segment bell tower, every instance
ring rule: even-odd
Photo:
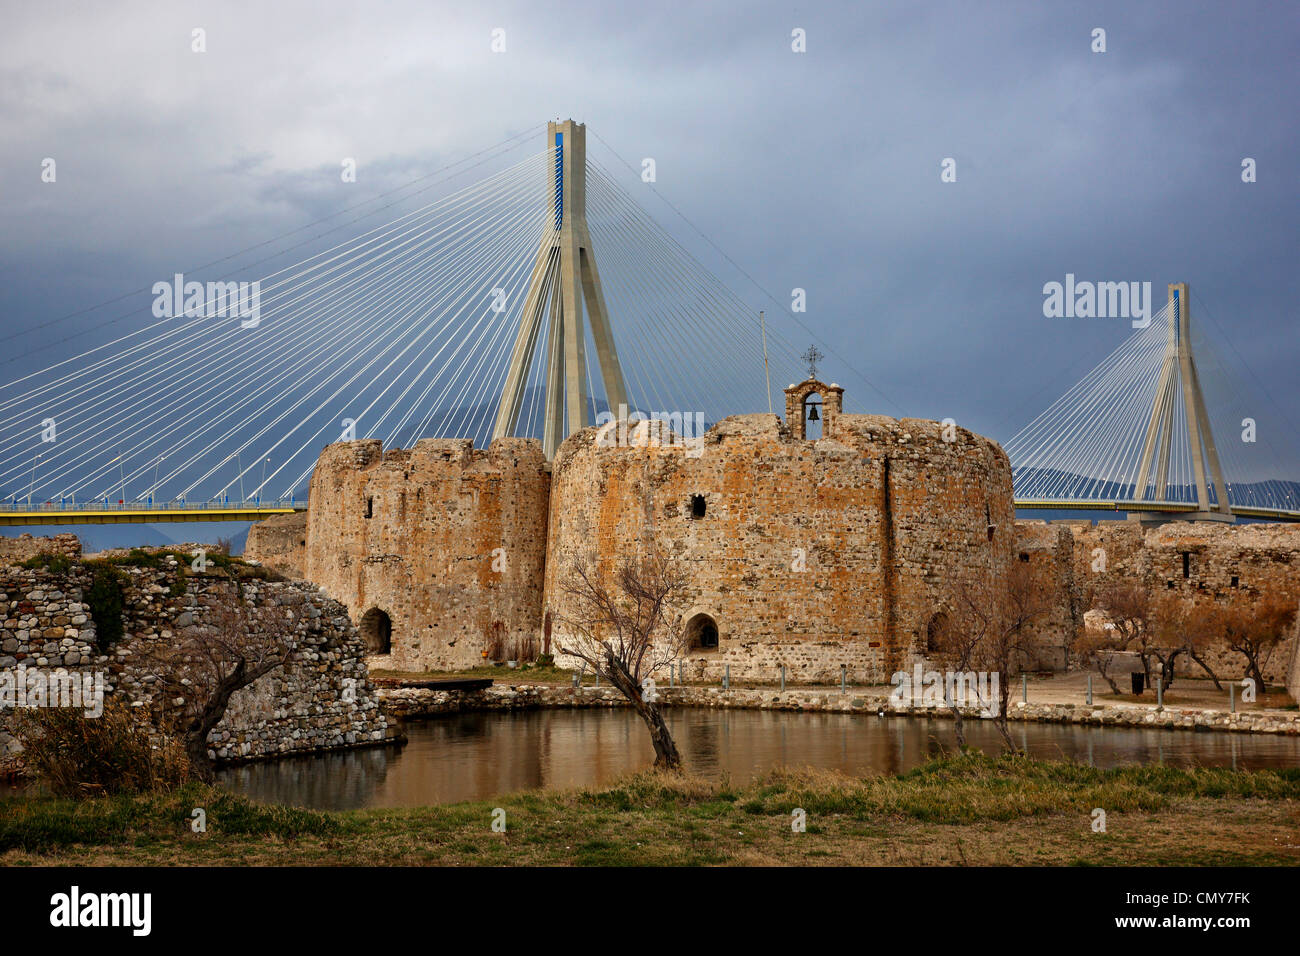
[[[801,440],[807,440],[807,422],[820,420],[823,436],[831,436],[833,423],[842,410],[843,389],[834,383],[828,385],[817,378],[816,363],[825,356],[813,345],[801,356],[808,365],[809,375],[803,382],[791,385],[785,390],[786,402],[786,422],[794,436]],[[820,402],[815,400],[816,395],[822,397]]]

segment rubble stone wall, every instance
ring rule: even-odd
[[[149,707],[159,720],[176,714],[186,701],[163,694],[158,660],[182,643],[190,630],[211,625],[215,606],[229,598],[235,585],[222,574],[183,573],[172,557],[160,568],[123,567],[123,637],[110,647],[100,647],[96,622],[86,596],[92,581],[92,569],[78,563],[65,573],[0,566],[0,607],[6,613],[0,638],[0,675],[7,671],[10,683],[29,671],[102,674],[105,696],[118,694]],[[360,639],[343,606],[307,584],[245,579],[242,600],[251,610],[252,627],[271,614],[287,620],[288,662],[235,694],[225,716],[208,738],[212,754],[219,759],[246,759],[381,743],[392,733],[369,678]],[[19,748],[7,728],[9,713],[0,709],[0,754]]]

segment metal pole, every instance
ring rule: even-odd
[[[784,664],[782,664],[780,670],[781,689],[781,693],[785,693],[786,681],[786,668]]]
[[[1087,681],[1087,702],[1088,706],[1093,706],[1093,700],[1092,677],[1089,673]]]
[[[35,453],[31,479],[29,486],[29,494],[28,507],[31,508],[32,497],[34,490],[34,480],[41,453]]]
[[[1230,691],[1230,713],[1236,713],[1235,684],[1230,683],[1229,687]]]
[[[724,680],[723,684],[724,690],[729,690],[729,663],[725,665],[724,674]]]
[[[842,696],[846,694],[846,665],[841,664],[841,694]]]
[[[1163,693],[1162,678],[1157,677],[1156,682],[1158,702],[1158,707],[1163,708]]]
[[[760,310],[760,324],[762,332],[762,339],[764,359],[766,386],[769,414],[773,413],[772,405],[770,379],[770,372],[766,342],[764,312]]]
[[[1027,674],[1022,672],[1022,702],[1027,703]]]
[[[670,672],[670,688],[675,686],[674,680],[675,666],[673,662],[670,662],[669,668]]]

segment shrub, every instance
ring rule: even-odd
[[[65,574],[72,568],[72,560],[65,554],[54,552],[42,552],[22,562],[23,567],[29,569],[43,569],[58,574]]]
[[[96,626],[96,644],[99,650],[105,651],[122,638],[124,631],[123,619],[124,599],[124,589],[128,580],[127,576],[113,565],[104,564],[95,568],[91,585],[86,593],[86,601]]]
[[[189,764],[182,746],[175,739],[158,735],[150,725],[144,708],[134,710],[117,699],[106,701],[102,715],[91,718],[75,708],[41,708],[19,711],[14,714],[14,732],[23,745],[23,759],[28,770],[37,774],[58,796],[77,796],[133,791],[167,790],[184,782],[189,777]]]

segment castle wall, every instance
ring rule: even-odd
[[[773,679],[783,663],[794,680],[836,680],[844,664],[853,680],[883,682],[924,644],[927,624],[958,581],[980,588],[1009,561],[1013,530],[1009,463],[995,444],[958,428],[947,442],[938,423],[841,414],[827,437],[813,443],[794,438],[776,416],[752,415],[726,418],[707,433],[698,455],[679,444],[600,442],[597,428],[567,438],[554,462],[544,604],[561,645],[565,619],[575,610],[558,585],[577,557],[585,560],[609,580],[621,561],[649,539],[687,571],[690,585],[680,599],[684,622],[706,613],[718,628],[718,648],[693,647],[688,654],[688,674],[715,677],[729,664],[733,678]],[[702,499],[704,515],[696,517],[696,496]]]
[[[1043,617],[1036,622],[1031,643],[1032,658],[1027,663],[1027,668],[1034,670],[1056,670],[1065,668],[1068,648],[1075,638],[1082,620],[1083,608],[1079,601],[1074,539],[1068,528],[1042,521],[1022,521],[1015,524],[1016,560],[1028,567],[1029,581],[1035,592],[1044,597],[1047,609]]]
[[[1143,581],[1156,595],[1171,592],[1191,602],[1221,599],[1238,594],[1263,594],[1287,589],[1300,590],[1300,524],[1231,524],[1211,522],[1173,522],[1145,528],[1137,521],[1075,521],[1046,523],[1021,521],[1016,528],[1019,553],[1031,556],[1041,588],[1052,596],[1048,617],[1037,636],[1041,658],[1055,660],[1070,621],[1089,608],[1089,595],[1116,582]],[[1263,671],[1266,681],[1286,682],[1295,639],[1294,634],[1274,651]],[[1242,675],[1244,658],[1224,648],[1214,648],[1205,658],[1221,677]],[[1179,672],[1195,676],[1203,674],[1193,662],[1180,660]],[[1068,541],[1070,555],[1067,567],[1061,557],[1061,540]]]
[[[303,580],[305,576],[305,562],[307,523],[308,517],[304,510],[290,514],[277,515],[251,525],[243,553],[245,559],[257,562],[290,579]]]
[[[374,650],[382,650],[375,623],[381,612],[391,621],[391,649],[383,666],[406,670],[470,667],[481,663],[495,645],[508,649],[521,640],[535,640],[539,630],[550,482],[549,467],[536,440],[496,439],[487,450],[475,450],[471,440],[423,440],[408,450],[384,451],[378,440],[337,443],[324,449],[312,479],[304,561],[304,576],[345,604]]]

